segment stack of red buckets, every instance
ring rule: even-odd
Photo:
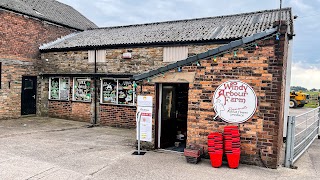
[[[232,168],[238,168],[239,164],[241,151],[240,150],[240,135],[239,130],[237,126],[226,126],[224,129],[224,134],[216,132],[210,133],[208,136],[208,152],[210,156],[211,165],[216,168],[220,167],[222,165],[222,161],[223,153],[225,152],[228,162],[229,167]]]
[[[210,156],[211,164],[214,167],[219,167],[222,165],[223,147],[223,138],[222,134],[217,132],[213,132],[208,135],[208,152]]]
[[[237,126],[226,126],[224,129],[224,150],[227,157],[229,167],[232,168],[238,168],[239,164],[241,150],[240,152],[240,135],[239,130]]]

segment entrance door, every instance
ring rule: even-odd
[[[169,147],[173,145],[175,140],[175,132],[176,134],[175,126],[176,128],[175,121],[176,117],[175,100],[175,87],[173,86],[163,86],[162,91],[162,98],[161,103],[162,101],[161,108],[161,130],[160,143],[160,147],[163,148]]]
[[[159,94],[157,105],[158,112],[157,125],[158,123],[157,130],[157,137],[158,144],[157,148],[161,148],[169,150],[178,151],[183,151],[186,144],[187,130],[187,123],[188,101],[188,94],[189,84],[185,83],[173,83],[171,84],[159,84],[158,94]]]
[[[25,76],[23,77],[22,78],[22,85],[21,104],[21,115],[37,114],[36,113],[36,97],[37,81],[37,77],[35,76]]]

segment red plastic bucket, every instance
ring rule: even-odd
[[[240,153],[232,153],[230,154],[226,154],[227,156],[228,164],[230,168],[234,169],[239,167],[240,155]]]
[[[222,133],[221,133],[215,132],[217,133],[211,133],[208,135],[208,139],[222,139],[223,138]]]
[[[209,152],[210,158],[211,163],[212,167],[218,168],[221,167],[222,163],[222,161],[223,153],[217,153]]]

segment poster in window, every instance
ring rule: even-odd
[[[74,100],[77,101],[87,101],[87,102],[91,101],[91,93],[90,89],[91,85],[91,80],[89,79],[79,78],[75,78],[74,81]]]
[[[133,82],[129,81],[121,80],[119,80],[118,91],[118,104],[125,104],[132,105],[133,103],[133,93],[134,95],[133,86]]]
[[[116,94],[117,84],[117,80],[103,80],[102,83],[102,87],[103,91],[102,98],[103,103],[114,103],[115,105],[116,101]]]
[[[59,99],[59,78],[51,78],[50,91],[50,99]]]
[[[68,100],[69,98],[69,78],[61,78],[60,85],[60,99],[63,100]]]

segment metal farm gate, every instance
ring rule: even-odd
[[[318,136],[319,132],[320,118],[320,107],[319,107],[312,110],[302,114],[295,116],[288,116],[286,143],[285,162],[285,166],[288,167],[292,167],[293,165],[299,158],[309,147]]]

